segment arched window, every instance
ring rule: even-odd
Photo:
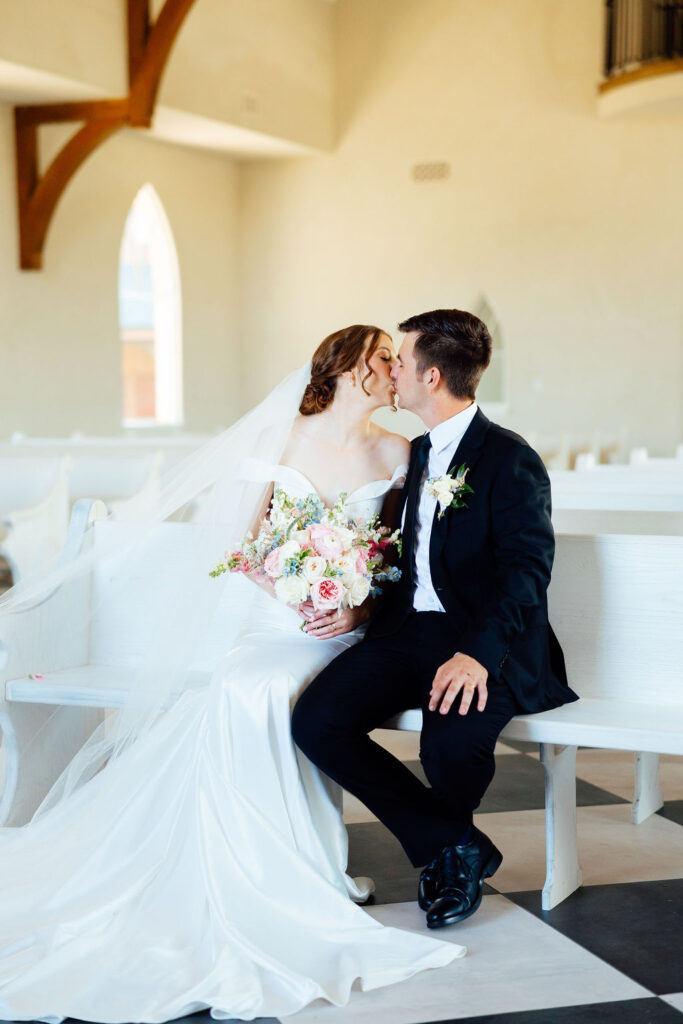
[[[477,390],[477,400],[482,406],[495,414],[503,411],[508,404],[507,379],[502,331],[499,322],[486,298],[482,296],[473,312],[487,325],[492,341],[492,352],[491,361],[481,380]]]
[[[123,367],[123,426],[180,425],[183,421],[182,362],[182,312],[179,267],[171,229],[159,197],[151,184],[145,184],[135,197],[126,221],[119,257],[119,319]]]

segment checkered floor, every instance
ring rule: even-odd
[[[588,749],[579,751],[577,762],[578,829],[584,886],[552,912],[541,912],[541,890],[545,872],[543,771],[534,745],[499,745],[496,776],[475,821],[504,852],[504,861],[476,914],[461,925],[440,931],[439,937],[468,945],[469,955],[440,970],[424,972],[406,982],[368,993],[355,991],[348,1006],[339,1009],[319,1001],[286,1021],[290,1024],[447,1024],[452,1021],[502,1024],[667,1024],[683,1017],[683,758],[662,758],[661,773],[665,807],[638,827],[630,823],[633,771],[633,755]],[[392,835],[353,798],[347,798],[344,809],[350,836],[350,874],[373,876],[377,887],[375,903],[366,910],[381,922],[420,932],[426,925],[415,900],[417,875]],[[377,737],[421,775],[415,734],[380,733]],[[207,1013],[187,1018],[187,1024],[214,1024]]]
[[[440,932],[438,936],[468,945],[468,956],[440,970],[423,973],[406,982],[368,993],[354,992],[350,1004],[340,1009],[319,1003],[286,1020],[291,1024],[414,1024],[457,1021],[490,1024],[665,1024],[683,1018],[683,758],[662,758],[661,773],[665,807],[638,827],[630,823],[634,755],[588,749],[579,751],[577,759],[578,828],[584,887],[551,912],[541,911],[541,890],[545,876],[544,775],[535,744],[498,745],[497,773],[475,821],[504,852],[504,861],[476,914],[461,925]],[[366,911],[384,923],[416,930],[425,929],[424,916],[415,903],[417,876],[395,838],[350,796],[344,803],[350,838],[350,873],[375,878],[376,902]],[[415,735],[382,733],[380,739],[422,777]]]

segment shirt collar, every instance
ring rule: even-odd
[[[478,406],[474,401],[470,406],[453,416],[441,422],[430,431],[430,437],[433,449],[438,453],[442,452],[453,444],[457,446],[476,414]]]

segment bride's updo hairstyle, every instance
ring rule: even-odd
[[[356,368],[364,355],[365,368],[368,372],[361,378],[361,386],[366,394],[370,394],[364,384],[374,372],[368,365],[368,361],[377,349],[380,339],[386,332],[375,326],[361,325],[354,325],[331,334],[325,338],[316,350],[312,358],[311,379],[305,390],[299,411],[303,415],[312,415],[322,412],[333,400],[339,375]]]

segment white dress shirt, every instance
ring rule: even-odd
[[[438,477],[447,473],[449,466],[458,446],[476,413],[478,406],[474,401],[469,407],[452,417],[441,422],[430,431],[431,446],[425,474],[420,484],[421,490],[416,511],[415,560],[415,576],[416,584],[413,600],[413,606],[416,611],[433,611],[444,612],[445,610],[434,589],[431,576],[429,555],[431,533],[437,505],[437,499],[427,492],[423,482],[429,477]]]

